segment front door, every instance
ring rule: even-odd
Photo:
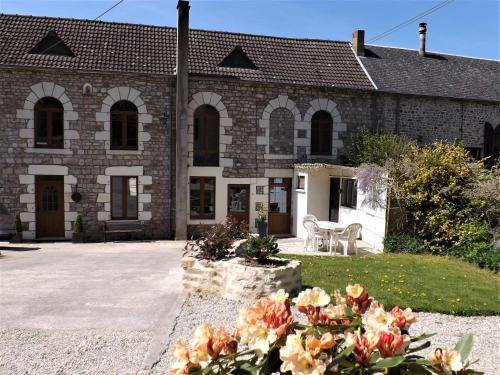
[[[331,177],[330,180],[330,188],[329,211],[329,221],[338,222],[339,220],[340,198],[340,185],[341,179],[337,177]]]
[[[250,185],[246,184],[229,184],[228,187],[228,215],[237,221],[246,223],[248,226],[249,222],[249,205],[250,189]]]
[[[63,176],[36,176],[35,183],[36,217],[36,232],[37,238],[50,237],[56,237],[63,238],[65,235],[64,220],[64,185]]]
[[[270,178],[269,183],[269,202],[268,223],[269,227],[268,230],[269,234],[278,235],[289,235],[291,232],[291,184],[292,180],[289,178]]]

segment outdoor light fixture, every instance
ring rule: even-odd
[[[240,160],[238,159],[236,159],[234,163],[234,164],[236,168],[236,169],[240,169],[240,168],[242,164]]]
[[[78,185],[76,184],[71,187],[72,192],[71,197],[71,198],[73,201],[73,202],[77,203],[81,201],[82,197],[81,193],[78,192]]]

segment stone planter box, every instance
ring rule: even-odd
[[[184,269],[183,285],[186,292],[191,293],[215,295],[232,300],[245,302],[258,299],[282,289],[294,296],[300,291],[302,285],[301,278],[301,265],[299,261],[291,260],[285,265],[272,268],[257,267],[240,264],[240,258],[235,258],[223,261],[216,261],[200,260],[190,257],[184,257],[181,262]]]

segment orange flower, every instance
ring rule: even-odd
[[[400,333],[386,332],[380,332],[379,335],[377,346],[378,349],[382,358],[391,357],[398,355],[404,354],[406,350],[410,343],[410,337],[407,335],[401,335]]]
[[[328,333],[323,334],[319,340],[313,335],[308,335],[306,338],[306,350],[311,353],[314,358],[318,357],[322,350],[326,350],[332,348],[336,343],[335,339],[331,333],[327,332]]]
[[[196,365],[191,363],[190,354],[188,348],[183,340],[177,340],[172,349],[172,355],[173,361],[170,370],[170,375],[181,375],[189,373],[189,368]]]
[[[452,375],[452,372],[457,372],[462,370],[463,366],[460,354],[457,351],[449,349],[442,349],[438,348],[431,352],[428,357],[429,361],[433,363],[441,373],[448,375]]]
[[[403,330],[408,330],[411,324],[412,324],[416,321],[416,317],[410,308],[406,308],[405,310],[401,310],[397,305],[391,309],[390,313],[393,318],[392,322],[392,326],[397,327]]]
[[[360,331],[355,334],[349,332],[346,334],[345,341],[348,347],[354,345],[354,349],[353,354],[357,363],[364,365],[368,365],[371,359],[373,350],[377,347],[378,341],[378,336],[369,337],[362,335]]]
[[[359,284],[349,285],[346,288],[347,295],[346,300],[347,304],[351,307],[354,315],[359,315],[363,314],[370,305],[373,300],[373,298],[369,296],[363,286]]]
[[[271,344],[278,340],[287,330],[289,325],[293,323],[294,319],[290,309],[290,304],[288,299],[279,298],[275,299],[269,298],[262,298],[252,306],[241,308],[236,328],[237,336],[240,336],[240,342],[247,345],[259,355],[267,353]]]
[[[236,339],[225,330],[224,327],[220,327],[216,335],[209,342],[208,348],[208,352],[213,359],[219,358],[220,353],[226,354],[232,354],[236,353],[237,349],[237,343]]]

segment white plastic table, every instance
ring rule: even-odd
[[[329,250],[330,256],[332,253],[333,244],[335,236],[335,235],[341,232],[346,228],[342,225],[336,222],[326,221],[317,221],[318,226],[319,228],[328,232],[330,237],[329,244]]]

